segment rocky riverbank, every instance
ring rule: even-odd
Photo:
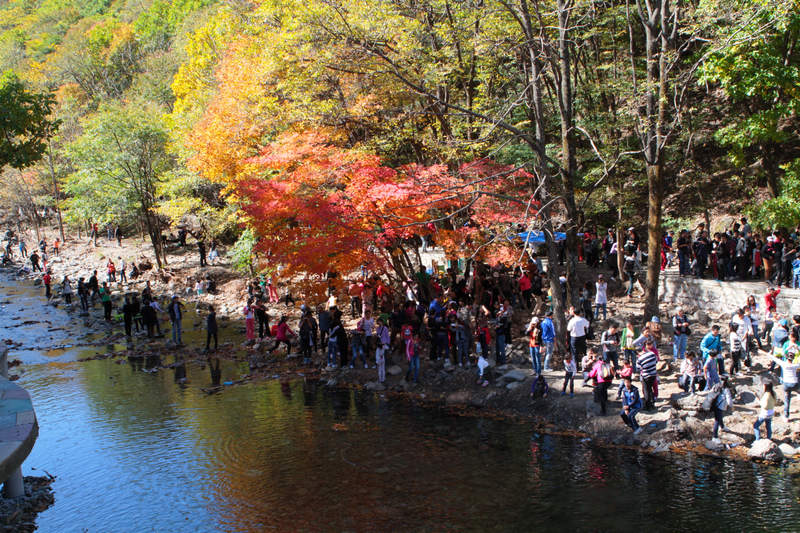
[[[239,319],[247,284],[224,264],[200,269],[196,251],[182,249],[170,254],[170,266],[162,272],[148,271],[137,281],[114,286],[114,298],[118,302],[127,291],[140,290],[149,279],[154,293],[165,297],[174,293],[185,295],[202,312],[205,304],[213,303],[221,316],[222,346],[211,356],[246,363],[248,368],[237,379],[203,388],[211,395],[242,383],[272,379],[317,379],[331,387],[357,387],[412,401],[442,405],[461,414],[476,416],[508,416],[527,419],[546,431],[568,432],[611,445],[636,446],[654,453],[680,452],[687,450],[745,458],[749,451],[765,461],[794,456],[800,451],[800,418],[796,414],[788,421],[777,415],[773,424],[773,446],[763,442],[752,448],[752,424],[757,414],[761,380],[777,380],[767,369],[767,353],[760,352],[744,375],[731,377],[735,390],[734,404],[725,421],[730,431],[722,434],[719,439],[711,439],[712,415],[702,409],[703,392],[691,396],[677,387],[678,364],[664,354],[671,350],[666,333],[661,344],[659,399],[655,411],[639,413],[638,420],[644,431],[634,436],[619,418],[620,403],[615,400],[617,384],[609,390],[608,416],[601,416],[590,386],[583,386],[580,377],[576,379],[574,396],[561,396],[562,370],[544,374],[551,389],[547,397],[534,400],[529,395],[534,376],[527,357],[527,344],[519,337],[509,346],[509,364],[489,368],[490,385],[478,386],[475,366],[464,368],[423,358],[419,385],[405,381],[405,363],[395,354],[395,364],[387,364],[387,383],[378,383],[376,369],[325,369],[323,353],[316,353],[313,366],[305,367],[296,353],[267,353],[272,341],[250,345],[244,342],[244,323]],[[97,327],[99,334],[86,343],[100,347],[115,344],[121,347],[111,352],[103,348],[90,358],[117,357],[120,364],[149,360],[148,372],[189,364],[207,365],[209,357],[196,342],[178,349],[162,339],[148,339],[142,335],[126,342],[118,327],[109,326],[99,319],[99,311],[92,311],[82,326]],[[121,249],[113,242],[97,247],[87,242],[70,241],[62,247],[61,255],[49,262],[57,282],[67,273],[73,279],[90,276],[93,269],[103,272],[108,258],[138,261],[147,254],[146,246],[125,241]],[[694,333],[689,346],[695,348],[712,319],[726,325],[728,314],[710,315],[701,309],[691,309]],[[640,302],[618,298],[611,301],[610,314],[618,322],[627,317],[642,322]],[[219,290],[216,295],[192,295],[195,278],[209,274],[217,280]],[[277,304],[271,307],[270,316],[288,315],[293,322],[299,318],[299,308]],[[202,314],[196,315],[189,313],[189,333],[202,334]],[[518,335],[529,316],[517,312],[514,335]],[[12,270],[21,276],[39,279],[17,268]],[[598,337],[606,321],[595,324]],[[781,406],[784,397],[778,386],[778,402]],[[62,305],[54,298],[53,305]]]
[[[30,533],[37,529],[35,521],[38,514],[52,506],[54,502],[54,498],[51,485],[55,481],[55,477],[49,475],[45,476],[24,476],[25,495],[18,498],[0,498],[0,532],[7,533]]]

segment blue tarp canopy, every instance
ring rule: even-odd
[[[545,243],[545,236],[544,232],[540,231],[532,231],[528,232],[523,232],[518,234],[519,237],[528,243],[541,244]],[[555,232],[555,239],[557,242],[566,240],[566,234],[562,232]]]

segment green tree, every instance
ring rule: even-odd
[[[157,110],[135,105],[124,106],[107,104],[101,106],[98,112],[84,121],[84,133],[66,149],[76,171],[67,178],[66,188],[73,196],[69,206],[87,211],[88,218],[112,217],[137,211],[150,238],[158,267],[166,263],[161,237],[162,223],[156,211],[158,186],[174,163],[166,149],[167,135]]]
[[[17,169],[22,169],[30,166],[41,159],[47,148],[47,138],[58,128],[58,123],[49,118],[54,104],[53,94],[46,92],[39,93],[28,90],[14,72],[9,70],[0,75],[0,135],[0,167],[7,165]]]

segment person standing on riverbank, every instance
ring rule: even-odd
[[[673,355],[676,360],[684,359],[687,347],[688,337],[690,333],[688,318],[682,308],[678,307],[676,310],[675,316],[673,318]]]
[[[255,341],[255,310],[253,304],[253,299],[249,298],[245,306],[242,311],[245,318],[246,336],[248,342],[251,343]]]
[[[590,324],[582,315],[582,311],[578,308],[566,326],[570,336],[570,349],[573,359],[577,360],[586,354],[586,339]]]
[[[569,385],[570,392],[569,393],[570,397],[574,397],[574,376],[576,372],[576,363],[574,359],[568,354],[567,354],[565,358],[564,363],[565,374],[561,394],[562,396],[566,395],[566,390]]]
[[[378,344],[376,351],[376,364],[378,371],[378,379],[380,383],[384,383],[386,378],[386,373],[385,369],[386,363],[386,354],[389,353],[390,345],[390,331],[386,323],[385,319],[382,317],[378,319],[378,325],[376,333],[376,336]]]
[[[131,300],[130,295],[126,295],[124,303],[122,309],[125,333],[126,337],[132,337],[132,328],[134,320],[135,312],[134,306]]]
[[[538,317],[533,316],[526,332],[528,336],[529,352],[533,370],[537,376],[541,374],[542,368],[541,369],[540,348],[542,341],[542,331],[540,326]]]
[[[784,400],[784,416],[787,422],[789,421],[790,411],[790,405],[792,393],[798,391],[798,381],[797,372],[800,365],[794,363],[794,362],[781,359],[771,355],[770,357],[773,362],[781,367],[782,371],[782,378],[785,397]]]
[[[89,292],[86,284],[83,277],[80,277],[78,281],[77,290],[80,302],[81,310],[84,312],[88,312],[88,302]]]
[[[291,352],[290,338],[298,335],[289,327],[287,320],[287,316],[283,315],[276,327],[275,344],[269,351],[271,353],[278,349],[282,343],[286,345],[287,355]]]
[[[772,420],[776,403],[776,398],[773,389],[773,384],[769,381],[763,382],[763,392],[760,399],[760,409],[758,417],[753,426],[756,441],[761,438],[759,427],[765,423],[766,431],[767,440],[772,438]]]
[[[107,322],[111,322],[112,303],[110,293],[107,282],[103,282],[102,286],[98,291],[100,298],[102,304],[104,309],[104,318]]]
[[[548,310],[541,324],[541,337],[542,343],[545,349],[545,355],[543,365],[543,371],[552,371],[550,364],[554,350],[555,334],[555,328],[552,319],[552,311]]]
[[[67,275],[65,275],[62,282],[62,295],[67,305],[71,305],[72,301],[72,297],[73,291],[70,280]]]
[[[213,306],[209,306],[209,312],[206,319],[206,323],[207,337],[205,349],[207,353],[210,349],[210,342],[213,336],[214,344],[214,351],[216,351],[218,347],[218,326],[217,322],[215,309]]]
[[[48,300],[51,298],[51,276],[49,270],[44,273],[42,278],[42,282],[44,286],[45,290],[45,295]]]
[[[600,359],[597,360],[589,373],[589,377],[595,379],[596,385],[594,390],[595,400],[600,403],[601,415],[605,416],[607,413],[608,390],[613,380],[613,367],[606,361]]]
[[[21,256],[23,259],[27,257],[28,256],[26,243],[23,239],[19,239],[19,249]]]
[[[654,352],[654,343],[650,340],[646,341],[644,349],[637,359],[637,365],[639,370],[644,396],[644,409],[649,411],[655,407],[655,389],[657,377],[657,367],[658,357]]]
[[[596,283],[595,305],[594,318],[598,320],[601,309],[603,313],[603,320],[607,320],[607,303],[608,305],[607,289],[608,285],[604,278],[603,274],[598,274],[598,279]]]
[[[116,268],[113,261],[110,257],[107,263],[107,282],[116,282]]]
[[[724,423],[724,414],[730,407],[732,403],[731,393],[728,384],[727,380],[724,380],[720,391],[711,403],[711,410],[714,416],[714,422],[712,430],[712,437],[716,439],[718,436],[720,430],[728,432],[728,430]]]
[[[96,299],[99,294],[99,283],[97,275],[97,271],[95,270],[92,275],[89,279],[88,283],[88,287],[91,292],[91,301],[92,307],[94,307]]]
[[[40,258],[36,251],[34,250],[30,255],[29,259],[31,263],[32,267],[32,272],[34,273],[37,271],[42,271],[42,269],[39,263]]]
[[[182,339],[182,318],[184,306],[180,301],[178,295],[173,295],[170,303],[168,307],[168,314],[171,322],[172,330],[172,341],[177,346],[183,346]]]
[[[413,373],[413,382],[417,385],[420,366],[420,342],[419,333],[415,332],[410,340],[406,341],[406,356],[409,366],[407,371],[405,380],[408,382]]]

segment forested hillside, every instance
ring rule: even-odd
[[[0,3],[0,66],[33,93],[53,92],[52,118],[41,159],[4,167],[3,204],[27,223],[38,224],[35,206],[60,206],[66,225],[77,227],[91,221],[120,223],[128,233],[150,232],[157,255],[159,235],[182,222],[208,236],[233,242],[245,231],[239,250],[258,241],[258,250],[295,271],[318,273],[378,262],[402,277],[412,268],[415,236],[432,234],[450,252],[493,260],[514,260],[519,252],[505,237],[520,227],[566,231],[570,240],[586,225],[649,226],[651,254],[656,252],[662,228],[721,211],[749,214],[760,227],[800,224],[800,138],[797,133],[800,102],[800,3],[767,0],[625,1],[386,0],[140,1],[12,0]]]

